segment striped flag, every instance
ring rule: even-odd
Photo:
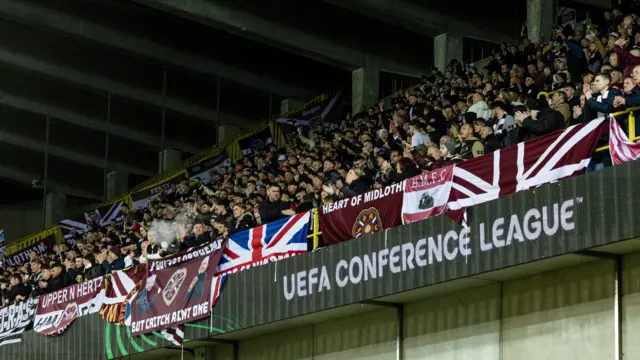
[[[107,322],[117,324],[125,324],[129,310],[129,303],[139,288],[146,277],[146,264],[132,267],[128,269],[114,272],[109,276],[105,278],[105,294],[103,303],[100,312],[101,317]]]
[[[182,346],[184,339],[184,324],[180,324],[175,327],[172,327],[168,329],[164,330],[161,331],[161,333],[164,337],[164,338],[172,343],[177,346]]]
[[[613,164],[617,165],[640,158],[640,143],[635,143],[630,141],[620,125],[613,116],[610,116],[609,127],[610,132],[609,141],[609,150]]]

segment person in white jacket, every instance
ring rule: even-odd
[[[492,110],[490,110],[488,105],[485,100],[484,95],[481,93],[475,92],[472,97],[473,105],[469,108],[468,112],[472,112],[476,113],[477,117],[487,120],[491,118],[492,114]]]

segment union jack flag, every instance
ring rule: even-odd
[[[88,226],[91,224],[99,228],[104,228],[109,226],[112,220],[114,220],[119,224],[123,222],[122,209],[126,206],[123,201],[120,201],[115,203],[101,207],[72,218],[60,221],[59,224],[64,237],[67,242],[72,245],[74,234],[77,233],[82,234],[88,230]]]
[[[223,253],[218,266],[218,275],[241,270],[275,261],[281,258],[296,255],[307,251],[307,238],[310,216],[310,212],[306,212],[248,230],[231,235],[226,248]]]
[[[453,183],[448,205],[449,210],[461,210],[467,207],[489,201],[571,176],[576,175],[586,170],[594,150],[605,129],[605,118],[603,117],[540,137],[467,161],[455,166]]]

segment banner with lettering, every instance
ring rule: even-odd
[[[221,153],[213,157],[199,162],[187,168],[187,171],[191,179],[198,178],[200,182],[205,184],[209,183],[214,175],[220,174],[220,170],[224,167],[230,166],[230,162],[227,155],[226,151],[222,151]]]
[[[99,312],[104,299],[104,278],[100,277],[80,283],[72,285],[51,293],[39,296],[39,302],[34,321],[33,330],[45,335],[56,336],[61,335],[76,318],[87,315]]]
[[[288,139],[299,131],[305,136],[309,136],[310,130],[315,129],[319,126],[331,128],[336,128],[340,126],[342,105],[341,98],[341,91],[335,94],[327,93],[323,94],[291,111],[283,115],[276,121],[284,136]]]
[[[118,201],[111,204],[103,206],[71,218],[59,221],[59,225],[65,241],[71,246],[75,245],[75,236],[83,234],[90,229],[100,229],[109,227],[111,225],[112,221],[119,225],[123,220],[122,211],[127,206],[124,201]]]
[[[251,135],[238,140],[238,144],[240,148],[242,155],[246,157],[250,157],[254,155],[259,151],[265,149],[274,144],[274,141],[269,126],[264,129],[256,132]]]
[[[133,206],[136,210],[146,208],[151,200],[155,200],[163,194],[171,194],[174,190],[174,186],[179,184],[186,179],[186,175],[184,171],[179,174],[161,183],[141,191],[135,193],[130,195],[133,203]]]
[[[408,223],[422,220],[443,213],[446,208],[453,182],[454,165],[452,165],[416,176],[405,180],[405,187],[402,210],[403,223]]]
[[[175,256],[157,261],[149,262],[146,281],[131,302],[131,328],[133,336],[160,330],[208,317],[216,297],[212,297],[212,283],[218,284],[218,293],[223,280],[214,277],[223,249],[223,243],[221,239],[212,243],[176,254]]]
[[[55,235],[51,234],[43,239],[39,242],[16,253],[11,255],[5,255],[0,267],[13,267],[22,265],[30,261],[30,256],[31,252],[35,251],[39,255],[40,255],[48,251],[53,251],[56,241]]]
[[[21,335],[24,331],[32,329],[35,313],[38,305],[38,299],[28,299],[28,300],[12,305],[0,309],[0,346],[17,343],[21,342]]]
[[[404,182],[380,188],[349,198],[337,200],[333,203],[322,205],[320,209],[320,224],[325,244],[333,244],[358,238],[364,235],[381,231],[388,228],[396,227],[402,224],[402,209]]]
[[[139,264],[125,270],[116,271],[106,277],[105,282],[106,289],[103,303],[100,309],[100,316],[107,322],[114,324],[124,325],[126,323],[129,305],[131,300],[139,289],[146,278],[147,264]]]

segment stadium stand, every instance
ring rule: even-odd
[[[0,277],[2,305],[6,306],[80,282],[242,231],[404,180],[428,171],[471,160],[510,146],[640,105],[640,20],[636,14],[620,15],[610,19],[606,27],[556,28],[552,40],[524,41],[518,45],[505,45],[493,55],[484,70],[454,60],[444,69],[433,71],[420,86],[395,93],[389,107],[383,101],[356,114],[346,114],[337,128],[319,126],[285,139],[276,122],[254,129],[251,134],[231,139],[185,162],[182,169],[148,181],[100,208],[117,208],[117,216],[107,223],[87,223],[85,227],[62,221],[59,228],[44,230],[58,239],[55,244],[44,252],[32,251],[19,263],[4,263]],[[589,172],[612,165],[606,148],[592,156]],[[634,116],[616,118],[630,134],[631,141],[635,140]],[[34,240],[7,246],[7,256],[29,249]],[[309,247],[322,246],[316,217]],[[243,139],[253,139],[249,145],[243,145]]]

